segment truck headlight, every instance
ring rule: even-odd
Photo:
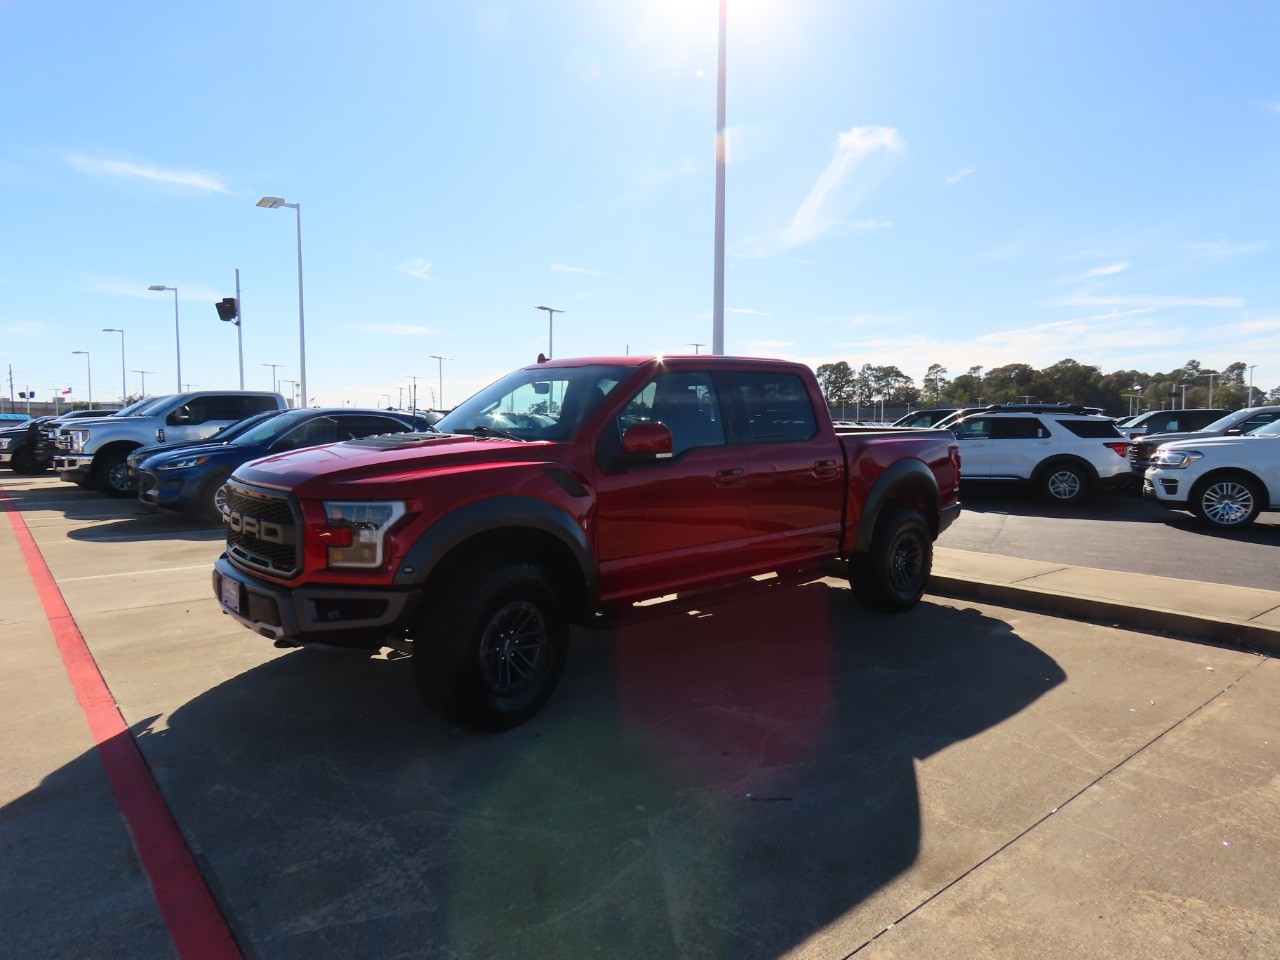
[[[332,567],[375,568],[383,563],[385,538],[390,529],[407,512],[404,501],[324,501],[323,505],[329,525],[314,532],[320,542],[327,545],[328,566]]]
[[[1153,465],[1165,469],[1183,469],[1202,458],[1203,454],[1198,451],[1166,450],[1159,450],[1155,456]]]
[[[11,442],[9,438],[0,438],[0,451],[4,451],[8,450]]]
[[[166,464],[157,465],[157,469],[162,470],[171,470],[188,469],[203,464],[209,460],[210,456],[207,455],[203,456],[192,456],[179,459]]]

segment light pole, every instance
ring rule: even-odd
[[[1254,405],[1253,394],[1253,371],[1257,365],[1255,364],[1249,366],[1249,379],[1248,398],[1246,406],[1252,407]]]
[[[180,340],[178,294],[178,288],[161,285],[150,285],[147,290],[154,291],[172,291],[174,295],[175,323],[175,336],[178,392],[182,392]]]
[[[1206,374],[1209,378],[1209,383],[1208,406],[1213,407],[1213,392],[1215,379],[1220,375],[1214,371]]]
[[[724,280],[726,147],[725,136],[726,112],[726,68],[727,0],[720,0],[717,84],[716,173],[713,302],[713,330],[712,353],[718,356],[724,354]]]
[[[290,390],[288,399],[293,402],[295,407],[297,406],[296,391],[299,381],[286,379],[281,378],[280,382],[281,386],[288,384]]]
[[[121,371],[122,381],[121,404],[124,405],[127,394],[127,388],[125,364],[125,330],[118,328],[103,328],[102,332],[112,332],[119,333],[121,337]]]
[[[283,364],[266,363],[261,364],[272,369],[272,392],[278,392],[278,389],[276,375],[276,371]]]
[[[133,370],[133,372],[140,374],[141,380],[141,385],[140,390],[142,399],[146,397],[145,384],[145,375],[148,373],[155,373],[155,371]]]
[[[554,314],[567,312],[563,310],[546,306],[539,306],[535,309],[546,311],[548,315],[549,327],[549,335],[547,359],[549,360],[553,358],[553,322]]]
[[[303,287],[303,271],[300,208],[300,203],[291,203],[277,197],[263,197],[256,206],[268,209],[283,207],[294,209],[296,214],[297,238],[299,331],[300,371],[299,381],[303,401],[308,397],[306,378],[305,349],[305,333]]]
[[[82,350],[71,351],[73,355],[78,355],[83,354],[86,358],[88,393],[87,391],[89,409],[93,408],[92,396],[91,367],[90,352]]]
[[[438,394],[437,399],[440,409],[444,409],[443,394],[442,366],[444,361],[454,359],[437,355],[429,355],[433,358],[438,360]]]
[[[416,383],[417,377],[412,375],[405,375],[412,381],[411,394],[411,412],[416,416],[416,398],[417,392]]]
[[[700,354],[700,347],[706,345],[705,343],[691,343],[687,344],[695,347],[695,355]]]

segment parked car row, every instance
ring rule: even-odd
[[[99,489],[113,496],[137,496],[144,507],[170,509],[214,518],[219,515],[222,486],[234,469],[252,460],[309,447],[384,434],[432,431],[435,417],[397,411],[343,407],[287,409],[280,394],[241,391],[186,393],[149,398],[118,411],[87,410],[35,419],[0,433],[0,461],[19,473],[38,473],[54,467],[62,480]]]
[[[1280,442],[1280,405],[1230,411],[1214,408],[1154,411],[1121,421],[1105,416],[1100,409],[1062,404],[1008,404],[988,407],[923,410],[895,423],[895,427],[925,426],[928,422],[953,432],[960,444],[962,481],[1031,485],[1052,503],[1071,504],[1090,492],[1110,488],[1139,488],[1146,496],[1172,509],[1187,510],[1214,527],[1229,528],[1251,524],[1262,511],[1280,511]]]

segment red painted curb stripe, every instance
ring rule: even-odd
[[[6,492],[0,487],[0,502],[9,518],[99,754],[175,947],[182,960],[242,960],[242,955],[98,667],[23,517]]]

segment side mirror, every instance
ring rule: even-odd
[[[627,460],[644,461],[672,458],[673,454],[673,438],[670,430],[665,424],[658,422],[635,423],[627,428],[622,438],[622,453]]]
[[[174,411],[169,415],[166,421],[169,425],[179,425],[189,422],[190,418],[190,412],[189,407],[184,406]]]
[[[1225,432],[1225,436],[1239,436],[1243,435],[1243,430],[1239,427],[1236,427],[1229,429]]]
[[[550,393],[550,383],[543,381],[536,381],[531,384],[536,395],[546,395]]]

